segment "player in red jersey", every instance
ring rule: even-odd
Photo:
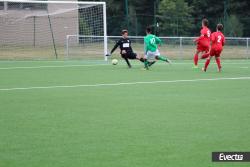
[[[197,48],[196,52],[194,56],[194,68],[198,68],[198,64],[199,56],[200,53],[205,53],[203,52],[207,53],[209,52],[210,42],[211,31],[210,30],[208,27],[208,21],[207,19],[203,19],[202,22],[202,28],[200,34],[201,32],[201,36],[199,38],[195,39],[196,45],[197,43]]]
[[[220,57],[222,50],[223,52],[223,47],[225,43],[225,38],[222,32],[223,28],[223,26],[222,24],[218,24],[217,27],[217,32],[212,33],[211,37],[212,45],[209,53],[204,54],[202,57],[208,57],[205,63],[205,67],[202,70],[206,72],[211,59],[211,58],[215,56],[215,59],[218,67],[218,71],[221,72],[221,66]]]

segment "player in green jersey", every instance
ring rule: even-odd
[[[145,69],[147,69],[148,70],[150,66],[154,64],[157,61],[155,60],[160,60],[169,63],[171,63],[169,59],[166,57],[161,56],[159,50],[158,51],[158,46],[162,44],[162,41],[156,36],[152,34],[152,31],[150,27],[147,27],[146,30],[146,34],[147,34],[144,38],[144,47],[145,59],[144,63],[145,65]]]

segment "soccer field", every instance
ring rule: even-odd
[[[148,71],[140,70],[144,65],[133,62],[133,69],[128,69],[122,61],[116,67],[102,62],[66,61],[0,61],[0,167],[89,167],[199,167],[218,166],[222,167],[241,166],[247,167],[250,163],[212,163],[211,156],[212,151],[250,151],[250,61],[245,60],[223,61],[223,73],[218,73],[215,64],[211,64],[207,73],[192,69],[192,61],[178,61],[171,65],[160,63],[156,64]]]

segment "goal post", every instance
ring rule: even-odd
[[[0,55],[0,59],[53,59],[57,57],[61,59],[65,58],[66,43],[65,41],[69,35],[74,34],[79,37],[75,39],[74,43],[79,45],[79,46],[88,48],[88,45],[81,45],[81,40],[80,36],[101,36],[103,37],[101,41],[102,53],[94,58],[99,59],[106,60],[105,56],[107,52],[107,41],[106,2],[78,1],[56,0],[50,1],[44,0],[0,0]],[[85,56],[84,51],[78,58],[83,59],[86,57],[91,57],[91,55]]]

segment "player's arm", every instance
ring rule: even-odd
[[[130,46],[130,50],[131,48],[132,53],[134,53],[132,46],[132,44],[131,40],[129,40]]]
[[[120,40],[117,42],[116,43],[111,51],[111,54],[117,49],[120,44]]]
[[[148,44],[147,40],[148,39],[144,38],[144,55],[146,55],[148,50],[147,51],[148,46],[147,48]]]
[[[194,41],[194,42],[198,43],[204,36],[205,35],[201,35],[201,36],[196,38]]]
[[[105,55],[107,56],[111,56],[112,54],[117,48],[120,44],[120,40],[118,41],[117,41],[110,53],[110,54]]]
[[[156,41],[156,44],[161,46],[162,45],[162,41],[159,37],[155,37]]]
[[[201,31],[201,35],[193,41],[197,42],[195,43],[198,43],[205,35],[205,33],[202,29]]]
[[[223,37],[222,44],[222,46],[224,46],[226,41],[225,42],[225,37]]]
[[[211,36],[210,40],[211,38],[211,43],[215,43],[216,41],[216,37],[214,33],[213,34],[212,32]]]

